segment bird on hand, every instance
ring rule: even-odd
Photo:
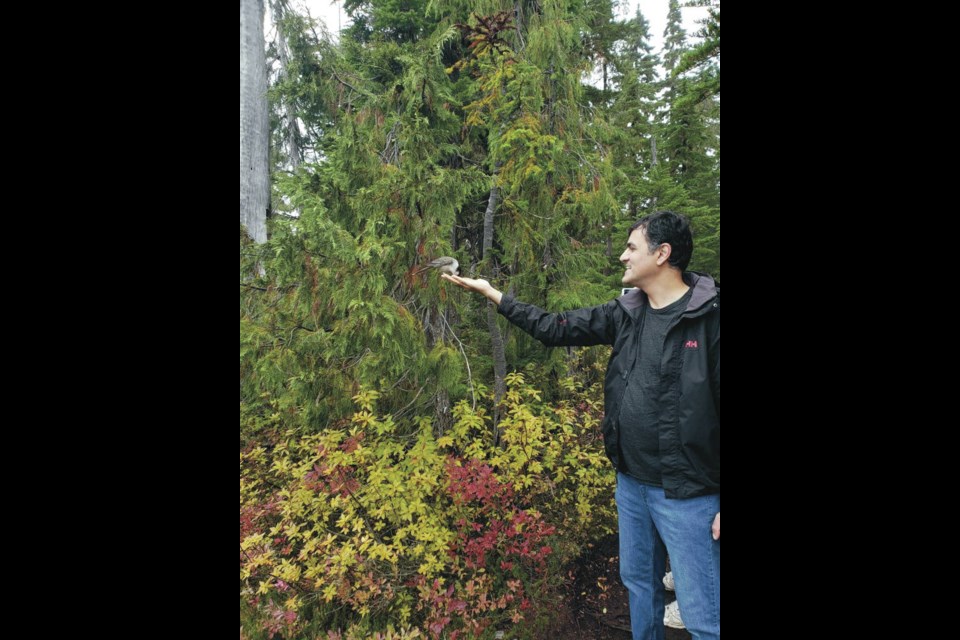
[[[427,268],[433,268],[437,269],[442,273],[450,275],[457,275],[459,270],[459,263],[457,259],[447,256],[442,256],[428,263],[421,271],[425,270]]]

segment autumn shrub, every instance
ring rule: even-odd
[[[514,636],[529,635],[555,607],[555,595],[563,580],[560,568],[578,553],[583,542],[613,528],[613,475],[599,445],[597,388],[581,389],[571,380],[563,380],[569,399],[547,406],[520,374],[510,374],[496,432],[491,423],[489,397],[474,409],[466,400],[455,405],[453,427],[439,434],[429,418],[406,424],[376,413],[376,391],[360,391],[352,418],[313,434],[297,428],[295,413],[241,410],[241,434],[258,434],[240,448],[240,579],[242,632],[246,638],[318,638],[348,640],[356,638],[486,638],[508,623]]]

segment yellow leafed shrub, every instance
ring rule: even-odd
[[[511,374],[501,407],[498,444],[486,408],[457,403],[452,428],[437,434],[429,418],[406,425],[376,414],[376,392],[364,390],[354,398],[357,408],[352,420],[309,435],[281,424],[281,411],[266,418],[241,410],[241,432],[262,434],[241,449],[240,510],[241,623],[245,637],[326,638],[490,638],[497,625],[510,620],[515,635],[535,626],[562,580],[561,567],[578,553],[582,542],[613,529],[613,475],[602,453],[596,406],[584,393],[548,407],[520,374]]]

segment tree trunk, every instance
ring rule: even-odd
[[[655,134],[651,136],[651,167],[656,167],[658,164],[657,151],[656,138]],[[652,211],[656,211],[657,207],[657,197],[655,194],[651,200]]]
[[[612,235],[614,220],[609,218],[606,225],[605,254],[607,259],[606,266],[604,270],[604,275],[610,275],[612,272],[611,267],[613,256],[613,250]]]
[[[498,405],[505,392],[506,363],[503,339],[496,322],[497,311],[492,302],[488,302],[487,309],[487,320],[491,343],[494,366],[495,382],[494,387],[495,395],[493,419],[493,434],[495,443],[499,441],[498,421],[499,417]],[[483,246],[482,260],[491,271],[491,276],[497,276],[498,269],[494,264],[492,252],[494,217],[499,198],[499,189],[495,184],[490,191],[487,208],[484,215]],[[493,176],[495,181],[499,168],[499,164],[495,169]]]
[[[241,0],[240,5],[240,223],[246,226],[248,232],[256,242],[261,243],[267,240],[266,221],[270,200],[268,161],[269,126],[267,98],[267,76],[263,29],[263,0]]]

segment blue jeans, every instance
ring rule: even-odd
[[[713,495],[684,499],[666,499],[663,489],[644,484],[619,472],[617,476],[616,498],[619,520],[620,576],[629,594],[629,605],[633,640],[664,640],[664,587],[661,580],[665,573],[666,554],[669,552],[682,621],[695,640],[712,640],[720,638],[720,542],[712,539],[711,528],[715,515],[720,511],[720,495]]]

